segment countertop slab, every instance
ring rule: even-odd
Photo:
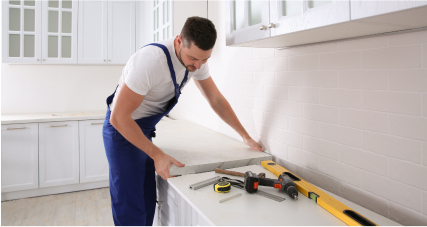
[[[232,187],[230,193],[218,193],[214,191],[211,185],[193,191],[189,187],[189,185],[218,176],[225,176],[230,178],[243,180],[242,177],[231,176],[212,172],[193,174],[172,178],[168,178],[168,183],[203,217],[213,225],[240,226],[264,226],[277,225],[282,226],[286,225],[295,226],[346,226],[346,224],[318,205],[312,200],[299,193],[299,200],[293,200],[283,191],[268,187],[260,186],[260,190],[267,192],[286,198],[286,200],[279,202],[254,194],[250,194],[243,190]],[[379,225],[394,226],[399,224],[367,209],[323,189],[319,188],[364,216]],[[255,173],[266,172],[266,177],[277,179],[276,176],[260,165],[253,165],[231,169],[231,170],[241,172],[251,171]],[[238,193],[243,193],[239,197],[220,203],[218,201]]]
[[[170,121],[162,121],[157,125],[156,136],[153,140],[153,143],[166,153],[170,155],[187,166],[183,167],[178,167],[174,165],[170,168],[170,175],[181,175],[211,171],[217,168],[225,169],[256,164],[260,164],[261,160],[271,160],[272,156],[267,153],[254,150],[245,144],[202,126],[186,120],[174,120]]]
[[[1,124],[4,125],[8,124],[31,123],[51,122],[60,121],[83,120],[101,120],[105,118],[106,110],[98,111],[75,112],[71,112],[49,113],[45,113],[23,114],[15,114],[1,115]]]

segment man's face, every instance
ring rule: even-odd
[[[188,71],[193,72],[201,67],[210,58],[213,48],[209,50],[206,51],[199,48],[193,43],[194,44],[188,45],[182,45],[181,43],[181,47],[178,54],[180,55],[179,57],[185,66]]]

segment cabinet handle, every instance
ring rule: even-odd
[[[111,62],[111,59],[108,61]]]
[[[37,59],[37,61],[40,61],[40,59]]]
[[[162,201],[158,200],[160,201],[157,201],[158,206],[159,205],[162,204]]]
[[[274,23],[270,23],[269,25],[268,23],[268,28],[275,28],[275,24]]]
[[[51,127],[64,127],[68,125],[66,124],[64,125],[51,125]]]
[[[104,61],[105,62],[106,62],[105,58]]]
[[[19,128],[7,128],[7,130],[11,130],[22,129],[26,129],[26,127],[21,127]]]
[[[91,123],[91,125],[102,125],[104,123]]]
[[[45,61],[45,59],[42,60]]]
[[[260,30],[267,30],[267,27],[265,25],[261,25],[260,28]]]

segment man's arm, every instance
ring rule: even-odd
[[[134,93],[123,81],[120,91],[116,93],[116,101],[111,113],[110,123],[117,130],[131,143],[143,151],[154,160],[156,172],[165,180],[170,177],[169,168],[173,163],[179,167],[183,167],[184,165],[165,153],[153,144],[144,134],[136,122],[132,119],[131,114],[136,110],[143,100],[145,96]]]
[[[194,80],[197,86],[203,95],[207,100],[212,108],[219,117],[231,127],[243,138],[243,142],[252,148],[256,150],[263,151],[263,148],[256,142],[251,138],[238,119],[233,110],[228,102],[221,93],[216,86],[212,78],[210,77],[204,80]]]

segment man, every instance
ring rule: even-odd
[[[155,172],[165,180],[170,177],[169,169],[172,164],[182,168],[184,165],[165,153],[153,144],[151,140],[155,135],[155,126],[176,104],[180,95],[182,87],[192,78],[215,112],[242,137],[245,143],[256,150],[263,151],[262,147],[250,137],[237,118],[230,105],[217,88],[210,76],[207,61],[210,57],[216,40],[216,28],[210,20],[198,17],[189,17],[186,22],[180,34],[173,39],[166,40],[156,44],[147,45],[136,52],[129,60],[124,68],[115,93],[107,98],[108,109],[103,128],[104,143],[109,164],[110,184],[110,191],[113,215],[115,225],[152,225],[155,210],[156,196]]]

